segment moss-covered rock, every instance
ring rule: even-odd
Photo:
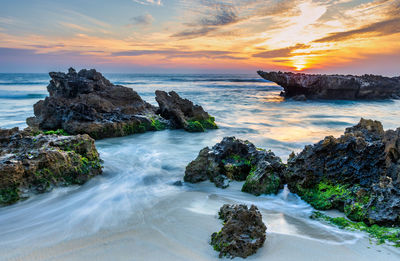
[[[155,131],[167,128],[181,128],[194,132],[217,128],[213,118],[199,106],[186,99],[182,99],[176,92],[167,93],[162,91],[156,91],[156,99],[160,107],[153,106],[142,99],[139,94],[131,88],[113,84],[100,73],[93,69],[89,70],[84,69],[78,72],[70,68],[67,73],[59,72],[50,72],[51,81],[47,88],[49,96],[34,105],[34,116],[26,120],[28,126],[39,129],[49,134],[65,134],[58,131],[62,129],[71,135],[82,134],[87,134],[96,139],[124,136],[149,131]]]
[[[270,166],[266,161],[257,165],[250,173],[247,177],[242,189],[243,192],[247,192],[258,196],[262,194],[277,194],[281,188],[283,190],[283,183],[280,177],[280,173],[275,169]]]
[[[187,121],[187,126],[186,124],[185,130],[189,132],[204,132],[205,130],[205,129],[202,124],[198,121]]]
[[[93,139],[87,135],[63,136],[64,132],[51,133],[32,135],[38,132],[27,129],[19,132],[18,128],[8,130],[0,129],[0,204],[4,205],[14,203],[19,200],[29,197],[32,194],[46,192],[57,186],[65,186],[75,184],[82,184],[91,178],[102,173],[101,161],[98,153],[95,147]]]
[[[381,122],[362,119],[357,125],[346,129],[345,134],[338,138],[328,137],[313,145],[306,146],[302,152],[290,155],[285,176],[290,191],[297,194],[303,199],[319,210],[336,209],[343,211],[348,218],[354,221],[362,221],[369,225],[373,224],[386,225],[395,225],[400,226],[400,178],[400,129],[384,131]]]
[[[255,147],[252,143],[231,137],[225,137],[222,141],[211,148],[205,148],[201,150],[197,158],[189,164],[186,168],[184,179],[185,181],[195,183],[208,180],[215,183],[217,187],[226,188],[229,180],[246,181],[243,191],[258,195],[264,193],[276,193],[279,189],[283,188],[283,184],[281,178],[284,168],[280,158],[270,151],[262,150]]]
[[[183,128],[187,131],[192,132],[203,132],[207,129],[217,129],[218,127],[215,122],[215,118],[209,115],[201,106],[193,104],[194,103],[186,99],[181,98],[176,92],[172,91],[168,93],[167,92],[156,90],[156,100],[160,106],[159,111],[160,115],[166,119],[170,120],[174,128]]]

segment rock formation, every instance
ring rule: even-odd
[[[172,91],[168,93],[162,91],[156,90],[156,100],[158,103],[160,108],[159,108],[158,112],[162,117],[171,121],[174,127],[179,128],[183,128],[188,131],[193,132],[203,131],[206,129],[215,129],[219,127],[214,123],[215,119],[205,112],[201,106],[195,105],[190,101],[186,99],[182,99],[176,92]]]
[[[350,75],[319,75],[285,72],[268,72],[258,71],[258,74],[265,79],[276,83],[284,88],[283,96],[288,97],[292,97],[298,100],[311,99],[344,99],[348,100],[367,99],[400,99],[400,77],[395,77],[391,78],[387,77],[371,75],[356,76]]]
[[[368,224],[393,225],[400,225],[400,129],[384,131],[381,122],[362,119],[357,125],[346,129],[345,134],[338,138],[330,136],[313,145],[306,146],[304,150],[297,155],[292,154],[288,160],[288,165],[285,177],[290,191],[297,194],[316,208],[321,210],[336,209],[343,211],[349,219],[356,221],[363,221]]]
[[[253,205],[249,208],[245,205],[230,205],[224,204],[219,211],[219,218],[223,220],[224,224],[222,230],[211,235],[211,244],[215,250],[220,252],[220,257],[231,257],[229,258],[240,257],[245,258],[256,253],[259,248],[263,246],[266,238],[266,227],[262,220],[262,216],[257,207]]]
[[[257,148],[251,142],[241,140],[234,137],[225,137],[221,142],[216,144],[211,149],[207,147],[201,150],[197,158],[188,165],[185,172],[184,181],[188,182],[195,183],[207,180],[214,182],[216,186],[224,188],[228,186],[229,180],[246,181],[242,189],[243,191],[259,195],[263,193],[269,194],[272,193],[277,193],[279,189],[283,188],[282,175],[285,167],[280,158],[275,156],[272,152]]]
[[[213,123],[213,129],[215,125],[212,118],[200,106],[196,106],[189,101],[181,99],[175,92],[169,97],[165,92],[157,91],[157,98],[161,103],[160,109],[146,102],[132,89],[118,85],[114,85],[94,69],[90,70],[82,70],[78,73],[71,67],[68,73],[50,72],[51,81],[47,88],[50,95],[34,105],[34,111],[35,117],[27,118],[27,125],[44,130],[53,130],[62,129],[71,134],[88,134],[95,139],[122,136],[153,130],[160,130],[170,126],[196,131],[203,131],[211,126],[203,126],[199,122]],[[193,124],[199,127],[198,123],[204,128],[189,128]],[[161,117],[157,112],[169,117],[168,120]]]
[[[87,135],[68,136],[58,135],[59,132],[39,133],[35,133],[29,128],[21,131],[17,128],[11,129],[0,129],[0,205],[13,203],[21,199],[25,199],[32,194],[46,192],[57,186],[65,186],[75,184],[82,184],[91,178],[102,173],[99,155],[95,147],[93,139]]]

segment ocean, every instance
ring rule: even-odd
[[[343,260],[361,260],[365,257],[362,251],[347,251],[351,248],[367,247],[369,243],[363,234],[340,230],[309,219],[313,208],[285,189],[279,195],[258,197],[240,192],[240,182],[233,182],[227,190],[215,188],[212,183],[173,185],[177,181],[182,180],[186,165],[197,156],[199,150],[206,146],[212,146],[226,136],[233,136],[251,141],[259,147],[271,150],[285,161],[292,151],[299,152],[305,145],[314,143],[329,135],[340,136],[347,127],[357,124],[361,117],[381,121],[386,129],[400,127],[400,101],[299,101],[285,100],[279,96],[282,88],[253,74],[191,74],[104,74],[111,82],[133,88],[145,100],[156,106],[154,90],[175,91],[180,95],[200,105],[215,118],[220,128],[202,133],[189,133],[182,130],[168,130],[97,141],[96,145],[104,162],[104,175],[97,177],[80,187],[58,188],[49,193],[38,195],[14,205],[0,208],[0,260],[28,259],[71,260],[75,257],[106,260],[112,256],[114,260],[126,260],[124,254],[134,251],[138,260],[148,259],[157,260],[161,256],[166,260],[208,260],[208,256],[217,259],[217,254],[208,243],[211,233],[219,230],[221,225],[216,217],[217,211],[222,204],[235,202],[258,205],[268,227],[267,239],[282,240],[293,238],[300,244],[315,244],[322,246],[320,256],[324,257],[324,247],[343,252]],[[47,96],[46,87],[50,79],[47,74],[0,74],[0,128],[26,127],[25,119],[33,115],[33,104]],[[382,257],[397,259],[400,254],[382,246],[381,252],[390,253]],[[248,259],[269,256],[270,246]]]

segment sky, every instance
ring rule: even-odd
[[[0,72],[46,72],[56,70],[66,71],[67,67],[84,68],[95,68],[102,72],[145,73],[250,73],[260,69],[267,71],[275,70],[312,73],[379,74],[390,76],[400,75],[400,0],[362,1],[358,0],[219,0],[41,0],[0,0]]]

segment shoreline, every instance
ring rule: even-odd
[[[267,227],[267,242],[254,256],[248,257],[249,261],[261,258],[271,260],[350,260],[355,261],[373,260],[397,260],[400,256],[400,250],[387,245],[377,245],[369,240],[366,234],[355,232],[345,231],[305,218],[292,216],[280,211],[271,211],[272,205],[265,207],[261,204],[275,199],[258,198],[244,193],[236,194],[236,197],[230,198],[230,194],[234,192],[240,184],[235,184],[223,194],[214,194],[213,184],[207,182],[195,188],[189,188],[162,199],[152,207],[148,207],[134,214],[125,225],[101,230],[93,234],[62,241],[54,244],[44,241],[28,246],[24,244],[18,248],[8,247],[0,255],[0,260],[117,260],[135,259],[140,260],[156,259],[162,255],[164,260],[221,260],[209,244],[211,233],[220,229],[221,223],[217,216],[218,209],[223,203],[245,202],[250,200],[259,207]],[[297,205],[301,208],[308,208],[303,205]]]

